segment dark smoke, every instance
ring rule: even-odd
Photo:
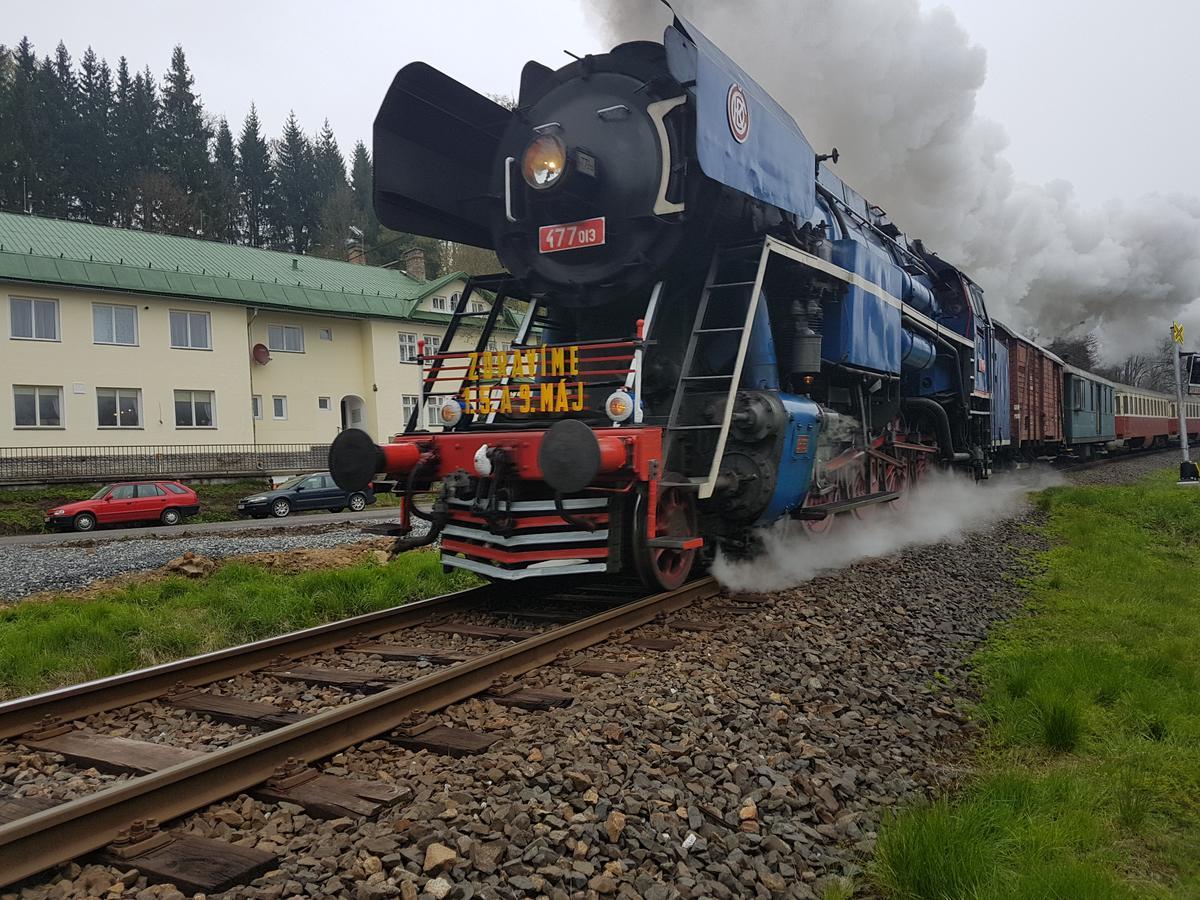
[[[986,77],[986,56],[945,8],[923,10],[916,0],[741,0],[677,0],[674,7],[698,25],[788,108],[819,152],[837,146],[843,155],[836,171],[860,192],[884,208],[901,228],[962,268],[985,288],[992,313],[1021,329],[1035,328],[1046,338],[1097,329],[1105,357],[1113,358],[1157,344],[1175,317],[1200,330],[1200,198],[1157,194],[1095,208],[1081,206],[1067,180],[1038,185],[1019,181],[1005,156],[1007,140],[1003,127],[976,114],[976,97]],[[670,14],[655,0],[601,0],[591,10],[613,42],[635,38],[660,39]]]

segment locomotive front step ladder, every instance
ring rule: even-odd
[[[769,246],[763,243],[716,248],[712,258],[681,367],[680,376],[667,423],[664,453],[666,470],[697,489],[700,500],[712,496],[729,431],[735,397],[740,381],[769,256]]]

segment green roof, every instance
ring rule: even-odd
[[[410,318],[419,301],[451,282],[467,276],[454,272],[431,282],[420,282],[400,271],[310,256],[258,249],[190,238],[0,212],[0,280],[5,280],[227,302],[324,314]],[[421,311],[414,317],[424,319],[430,314]]]

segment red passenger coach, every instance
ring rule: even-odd
[[[1179,436],[1178,413],[1175,399],[1167,394],[1144,389],[1120,386],[1115,395],[1116,404],[1115,415],[1117,445],[1136,449],[1166,446],[1170,442],[1177,441]],[[1200,399],[1189,398],[1185,402],[1189,439],[1195,439],[1200,432]]]

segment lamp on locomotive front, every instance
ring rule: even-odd
[[[540,134],[529,145],[523,154],[522,169],[525,182],[532,188],[540,191],[552,187],[560,181],[567,166],[567,150],[563,141],[554,134]]]

